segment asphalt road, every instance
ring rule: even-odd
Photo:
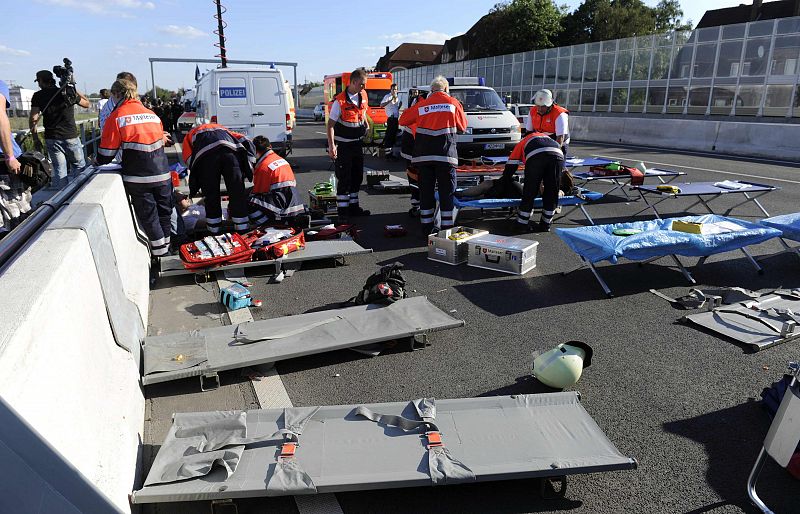
[[[347,350],[279,362],[277,368],[295,406],[412,400],[421,397],[452,398],[541,392],[550,390],[530,377],[531,353],[576,338],[594,347],[593,363],[573,389],[581,391],[583,405],[622,453],[638,459],[639,469],[570,477],[565,499],[541,500],[538,482],[529,480],[443,487],[370,491],[335,495],[345,512],[556,512],[599,513],[752,512],[746,497],[746,480],[770,423],[757,402],[761,390],[780,377],[787,361],[799,358],[796,342],[757,352],[677,322],[684,313],[649,292],[652,287],[674,297],[688,293],[689,284],[666,258],[641,267],[634,263],[598,267],[616,296],[608,300],[587,269],[561,276],[580,262],[554,233],[527,235],[539,241],[537,267],[522,278],[469,267],[453,267],[428,261],[424,239],[415,221],[407,217],[409,195],[377,194],[364,189],[361,204],[374,214],[359,221],[363,246],[374,248],[373,254],[349,258],[347,267],[334,267],[329,263],[309,265],[278,285],[254,276],[253,297],[264,299],[264,307],[251,309],[256,320],[299,313],[347,301],[380,264],[402,261],[413,294],[424,295],[443,310],[466,321],[466,327],[434,334],[427,350],[412,352],[395,351],[371,359]],[[765,197],[762,204],[773,215],[797,211],[800,194],[800,173],[796,165],[715,157],[653,149],[573,143],[570,153],[580,156],[601,155],[685,171],[692,182],[743,178],[779,185],[782,189]],[[719,255],[692,271],[701,286],[739,286],[755,289],[800,286],[798,256],[784,254],[764,261],[765,275],[757,275],[739,252]],[[302,191],[330,176],[321,123],[302,122],[295,132],[295,151],[290,159]],[[776,513],[800,511],[800,487],[786,472],[770,461],[762,474],[759,492]],[[588,207],[597,223],[628,220],[643,204],[620,199]],[[458,222],[508,235],[509,222],[503,219],[478,219],[478,211],[464,211]],[[243,512],[291,509],[284,501],[245,502]],[[148,393],[155,405],[173,398],[185,385],[177,384]],[[411,232],[404,238],[384,238],[384,224],[404,223]],[[662,215],[680,214],[692,201],[680,199],[660,204]],[[399,163],[368,157],[366,166],[403,174]],[[557,221],[555,226],[572,227],[586,223],[578,211]],[[752,248],[754,255],[768,255],[781,249],[772,241]],[[733,213],[745,219],[759,219],[761,213],[750,205]],[[192,408],[217,408],[196,400]],[[723,199],[718,206],[733,205],[733,199]],[[164,505],[157,512],[176,512]],[[610,186],[593,185],[602,192]]]

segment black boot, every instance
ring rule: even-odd
[[[347,223],[349,218],[350,212],[349,208],[343,208],[341,207],[337,209],[337,216],[338,220],[337,220],[339,224],[343,224]]]
[[[359,205],[355,204],[356,205],[350,205],[349,208],[349,215],[352,216],[368,216],[371,214],[369,210],[362,209]]]
[[[550,230],[551,224],[543,221],[540,221],[538,224],[533,227],[533,231],[539,233],[550,232]]]
[[[420,210],[419,206],[412,206],[410,210],[408,212],[409,217],[414,218],[418,218],[419,216]]]

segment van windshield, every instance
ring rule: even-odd
[[[368,105],[371,107],[379,107],[385,95],[390,93],[390,90],[386,89],[366,89],[367,94],[368,98]]]
[[[465,111],[469,112],[482,111],[507,111],[506,106],[495,91],[491,89],[477,89],[459,88],[450,90],[450,94],[461,102]]]

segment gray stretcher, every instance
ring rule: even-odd
[[[429,333],[464,326],[464,321],[453,318],[429,302],[426,297],[414,297],[401,300],[387,306],[363,305],[211,328],[184,333],[147,337],[143,346],[144,385],[152,384],[199,375],[202,389],[212,388],[219,385],[218,372],[226,370],[265,364],[302,356],[406,338],[426,339]]]
[[[411,187],[408,179],[390,174],[388,180],[384,180],[373,186],[372,187],[378,191],[387,192],[399,193],[408,191]]]
[[[325,493],[531,478],[560,477],[564,486],[568,475],[637,468],[636,460],[621,454],[582,406],[577,391],[539,394],[443,400],[424,398],[408,402],[225,412],[174,414],[173,423],[142,488],[131,495],[133,504]]]
[[[742,302],[729,306],[715,306],[711,304],[706,312],[684,316],[682,320],[710,330],[720,335],[725,336],[752,347],[755,352],[783,343],[800,338],[800,316],[793,313],[800,313],[800,292],[786,291],[786,292],[761,296],[756,300]]]
[[[348,256],[361,254],[372,253],[372,249],[365,249],[353,240],[345,239],[314,241],[307,242],[305,248],[299,251],[290,253],[279,259],[275,259],[222,265],[216,267],[193,270],[186,270],[179,256],[171,256],[160,259],[159,263],[159,277],[199,274],[220,271],[251,268],[255,267],[274,266],[276,276],[283,267],[308,261],[330,259],[341,259]]]

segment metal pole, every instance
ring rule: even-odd
[[[294,80],[294,84],[295,108],[299,110],[299,95],[298,91],[297,72],[297,68],[296,64],[293,68]]]
[[[218,25],[218,31],[220,51],[221,65],[222,68],[226,68],[227,66],[226,50],[224,44],[224,29],[222,17],[222,9],[220,0],[215,1],[216,6]]]
[[[153,62],[151,59],[150,63],[151,71],[151,81],[153,86],[152,93],[154,102],[156,98],[157,98],[156,93],[156,86],[154,78],[154,71]]]

